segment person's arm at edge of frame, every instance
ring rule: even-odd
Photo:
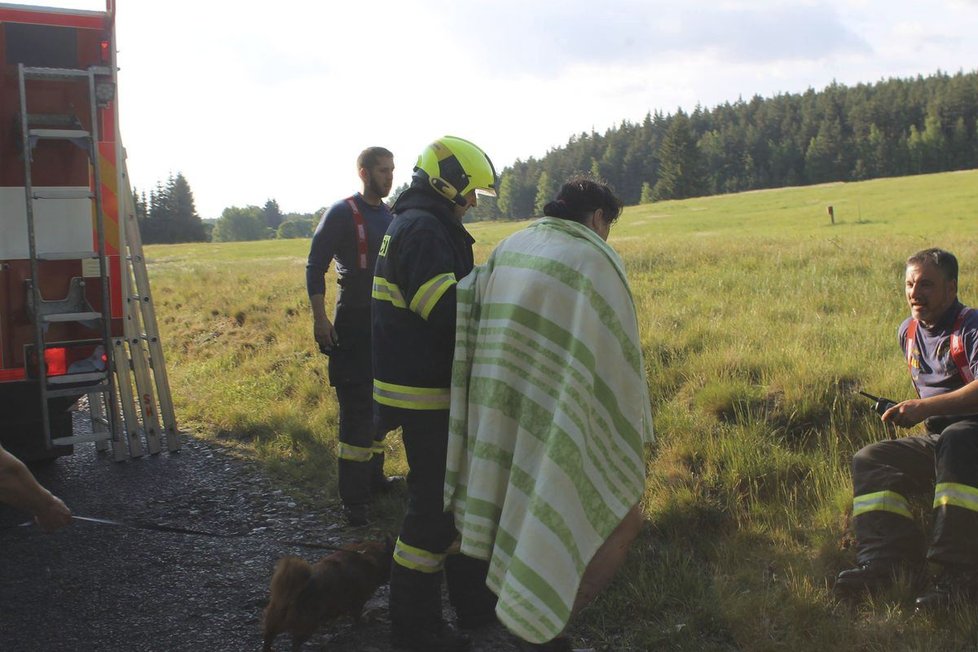
[[[23,462],[0,446],[0,501],[33,514],[36,524],[46,531],[53,531],[70,524],[72,519],[71,512],[62,501],[39,484]]]
[[[978,379],[953,391],[927,398],[906,400],[887,410],[881,417],[882,421],[902,427],[911,427],[930,417],[939,415],[956,416],[978,414]]]

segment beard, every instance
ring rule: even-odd
[[[388,196],[390,189],[383,183],[371,177],[371,178],[368,184],[368,188],[371,193],[382,199]]]

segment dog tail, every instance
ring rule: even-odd
[[[295,597],[306,583],[311,573],[311,567],[305,560],[295,557],[282,557],[277,564],[270,585],[270,600],[263,613],[263,652],[271,652],[274,639],[282,632],[287,630],[288,610]]]
[[[279,596],[282,603],[288,604],[304,587],[312,573],[311,565],[303,559],[297,557],[285,556],[277,563],[271,583],[271,592],[273,596]]]

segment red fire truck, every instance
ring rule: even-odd
[[[107,0],[105,12],[0,4],[0,442],[24,459],[46,459],[69,453],[77,442],[96,441],[101,448],[132,447],[145,432],[146,424],[118,415],[127,412],[124,400],[136,385],[130,374],[142,362],[152,366],[153,359],[127,350],[146,334],[137,333],[139,319],[126,304],[148,298],[131,287],[131,252],[127,254],[127,230],[136,228],[123,214],[132,201],[119,137],[116,95],[115,1]],[[94,427],[83,433],[73,431],[72,407],[82,396],[100,404],[104,428]],[[145,419],[156,416],[155,399],[137,387],[133,395]]]

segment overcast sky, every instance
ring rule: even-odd
[[[311,212],[359,189],[354,158],[367,145],[383,145],[395,153],[395,187],[407,181],[420,150],[432,140],[447,133],[473,140],[487,152],[499,169],[565,144],[571,135],[640,120],[649,112],[713,106],[740,98],[819,90],[834,81],[848,85],[890,78],[978,69],[978,0],[815,0],[811,1],[617,0],[353,0],[347,1],[117,0],[121,128],[134,184],[145,191],[179,171],[189,180],[201,218],[217,218],[226,206],[262,205],[274,197],[284,212]],[[28,2],[99,9],[104,2]]]

